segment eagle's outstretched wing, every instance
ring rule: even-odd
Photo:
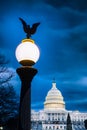
[[[38,23],[34,23],[30,29],[30,33],[33,34],[35,33],[38,26],[39,26],[40,22]]]
[[[27,24],[23,19],[19,17],[19,18],[23,25],[24,32],[28,34],[26,35],[28,39],[29,38],[30,38],[32,34],[34,34],[35,33],[37,28],[40,23],[38,22],[39,23],[34,23],[30,29],[30,25]]]
[[[30,28],[30,26],[26,24],[26,23],[23,19],[19,17],[20,21],[22,22],[24,31],[25,31],[27,34]]]

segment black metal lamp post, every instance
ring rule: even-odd
[[[21,42],[16,49],[16,57],[18,61],[22,66],[22,67],[16,69],[18,70],[16,70],[18,75],[19,75],[21,82],[21,88],[20,99],[19,114],[18,130],[30,130],[31,128],[31,82],[33,78],[36,74],[37,73],[37,69],[33,68],[32,66],[38,61],[40,54],[38,47],[36,45],[33,40],[28,37],[27,39],[22,40],[22,44]]]

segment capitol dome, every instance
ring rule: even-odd
[[[63,97],[60,91],[57,89],[55,81],[53,84],[52,82],[52,87],[47,94],[46,98],[45,99],[44,106],[44,110],[60,110],[58,109],[62,110],[65,110],[65,102],[63,101]]]

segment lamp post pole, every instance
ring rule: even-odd
[[[30,130],[31,128],[31,82],[34,76],[36,75],[37,71],[36,69],[28,67],[21,67],[17,69],[17,72],[21,80],[21,90],[20,99],[19,114],[19,115],[18,130]]]

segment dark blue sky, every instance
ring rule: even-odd
[[[39,60],[34,67],[38,69],[38,73],[34,78],[33,82],[32,83],[32,108],[35,109],[42,109],[43,107],[43,103],[47,94],[48,90],[51,89],[52,80],[55,76],[57,87],[62,93],[63,94],[67,109],[72,110],[87,111],[87,0],[31,0],[11,0],[5,1],[3,0],[0,4],[0,49],[1,53],[5,54],[8,59],[10,59],[10,63],[9,63],[8,67],[12,68],[15,71],[17,67],[21,66],[17,63],[17,61],[15,57],[15,52],[16,46],[20,43],[22,39],[26,38],[25,34],[23,31],[22,25],[20,21],[19,22],[19,17],[22,17],[25,21],[31,25],[36,22],[41,22],[41,23],[37,30],[36,34],[32,36],[32,39],[35,40],[36,44],[39,46],[41,55]],[[12,82],[18,93],[20,92],[20,82],[18,77],[16,73],[15,77],[12,81]]]

